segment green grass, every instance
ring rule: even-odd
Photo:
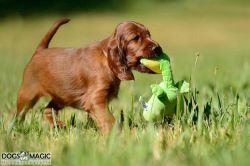
[[[109,136],[103,137],[92,122],[88,118],[85,112],[68,108],[64,109],[59,117],[67,123],[67,130],[57,130],[48,128],[42,122],[42,111],[49,99],[44,97],[27,115],[25,122],[21,125],[11,125],[12,117],[15,110],[15,103],[18,89],[21,82],[23,69],[31,56],[38,42],[54,20],[61,16],[45,16],[38,18],[31,17],[25,18],[16,17],[2,20],[0,24],[0,136],[0,152],[25,150],[30,151],[47,151],[52,152],[52,165],[228,165],[249,165],[250,159],[250,36],[250,13],[248,3],[239,4],[232,1],[228,3],[193,3],[186,1],[182,2],[160,4],[154,3],[154,10],[147,8],[151,5],[148,1],[142,9],[138,11],[138,5],[132,6],[127,12],[119,13],[91,13],[68,15],[73,21],[63,26],[52,41],[51,46],[68,46],[83,47],[92,42],[103,38],[111,33],[119,22],[126,20],[136,20],[143,23],[149,28],[154,39],[159,42],[172,59],[173,69],[175,80],[192,78],[192,93],[186,95],[187,101],[181,115],[177,118],[176,115],[170,123],[163,122],[153,125],[147,124],[142,117],[142,109],[138,101],[139,96],[150,97],[150,84],[159,82],[161,78],[157,75],[148,75],[135,72],[136,81],[123,82],[120,88],[119,99],[112,102],[110,107],[118,122],[120,119],[120,113],[123,109],[125,118],[121,132],[116,126]],[[196,68],[194,66],[197,52],[200,53]]]

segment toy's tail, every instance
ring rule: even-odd
[[[48,48],[50,42],[52,38],[57,31],[60,26],[70,21],[70,19],[62,19],[55,21],[55,23],[53,25],[48,31],[39,44],[36,50],[38,51],[43,49]]]

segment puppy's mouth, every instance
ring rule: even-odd
[[[136,70],[140,72],[145,73],[157,74],[156,72],[148,68],[144,65],[141,63],[141,59],[152,59],[156,58],[163,53],[162,48],[159,46],[158,46],[154,48],[150,48],[150,52],[149,50],[145,51],[142,52],[145,53],[140,56],[136,57],[136,59],[134,59],[133,63],[132,67],[133,65],[132,69]]]
[[[138,71],[144,73],[156,74],[157,73],[153,71],[145,66],[140,62],[142,58],[143,60],[143,58],[148,59],[153,58],[159,56],[155,54],[154,55],[148,56],[142,56],[137,59],[136,64],[133,68]]]

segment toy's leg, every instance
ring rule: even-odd
[[[151,85],[151,87],[152,93],[158,97],[161,97],[165,95],[164,89],[159,85],[158,84],[155,84]]]

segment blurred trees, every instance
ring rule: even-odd
[[[119,10],[124,7],[125,4],[127,0],[0,0],[0,15],[3,16],[15,14],[22,15],[38,14],[57,13],[66,13],[79,11],[83,11],[108,10]]]
[[[99,11],[97,12],[104,11],[120,11],[125,10],[132,6],[139,9],[146,8],[150,9],[153,5],[164,4],[169,4],[174,3],[178,5],[185,3],[190,4],[188,3],[195,4],[202,4],[205,2],[211,2],[209,3],[218,2],[225,2],[224,4],[236,2],[235,0],[0,0],[0,16],[17,15],[25,16],[28,15],[44,15],[53,13],[60,14],[65,14],[74,12]],[[249,4],[249,0],[237,0],[237,2]]]

